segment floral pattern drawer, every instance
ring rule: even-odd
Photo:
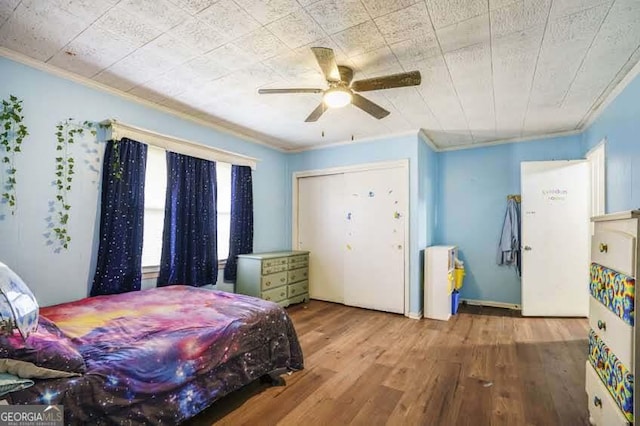
[[[600,265],[596,263],[592,263],[590,269],[590,294],[629,325],[634,326],[634,308],[635,280],[632,278]]]

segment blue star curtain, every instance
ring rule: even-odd
[[[200,286],[216,283],[218,271],[217,244],[217,219],[216,202],[217,198],[216,179],[216,166],[213,162],[167,151],[167,169],[168,173],[161,264],[157,285],[164,286],[177,284],[195,286]]]
[[[252,171],[250,167],[233,165],[231,177],[231,199],[230,232],[229,253],[224,272],[224,280],[227,281],[235,282],[237,273],[237,255],[251,253],[253,250],[253,203],[252,180]]]
[[[144,193],[147,150],[147,145],[123,137],[120,142],[109,141],[106,146],[103,167],[99,250],[96,270],[91,291],[91,296],[121,293],[141,289],[141,267],[144,213]],[[119,168],[122,175],[117,178]]]

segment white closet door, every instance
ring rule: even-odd
[[[298,182],[298,250],[310,250],[309,279],[309,298],[340,303],[344,303],[343,286],[343,252],[345,237],[344,192],[344,174],[339,174],[300,178]]]
[[[348,305],[398,313],[404,313],[405,247],[405,225],[408,203],[408,191],[407,173],[405,168],[390,168],[350,173],[344,174],[344,189],[346,204],[346,241],[343,248],[344,258],[344,302]]]

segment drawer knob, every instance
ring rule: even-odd
[[[596,396],[595,396],[593,400],[593,403],[595,407],[602,407],[602,403],[601,399]]]
[[[295,289],[291,289],[291,293],[294,294],[295,294],[296,290]]]
[[[285,280],[285,278],[283,277],[279,279],[281,280],[279,281],[284,282]]]
[[[265,287],[266,285],[267,287],[271,285],[271,283],[272,282],[268,281],[265,283]]]
[[[598,329],[607,331],[606,330],[606,322],[602,321],[603,320],[598,320],[597,325]]]
[[[604,243],[600,243],[599,247],[599,251],[602,253],[607,253],[608,251],[608,245]]]
[[[280,296],[284,297],[286,294],[284,293],[280,293]]]

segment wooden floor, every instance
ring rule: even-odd
[[[272,424],[293,425],[389,424],[395,425],[588,425],[587,399],[584,389],[584,372],[587,349],[587,319],[522,318],[518,312],[494,308],[462,307],[460,313],[447,322],[431,320],[413,320],[400,316],[311,300],[308,305],[297,305],[288,309],[297,331],[305,358],[305,370],[285,376],[286,386],[271,387],[256,383],[224,398],[187,424],[192,425],[268,425]]]

